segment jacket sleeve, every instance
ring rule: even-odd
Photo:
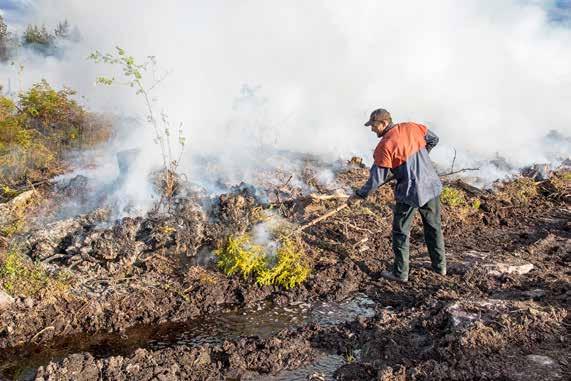
[[[427,151],[429,152],[438,144],[439,140],[438,136],[431,131],[432,130],[427,130],[425,137]]]
[[[386,182],[392,178],[391,173],[389,168],[380,167],[375,164],[373,164],[370,170],[369,178],[363,187],[362,187],[355,192],[358,197],[365,198],[369,195],[368,194],[375,190]]]

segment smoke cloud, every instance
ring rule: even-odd
[[[145,113],[142,101],[128,88],[102,88],[94,85],[97,75],[119,75],[118,71],[85,60],[93,50],[109,51],[119,45],[138,58],[153,54],[170,74],[157,90],[157,109],[167,111],[172,122],[183,122],[188,144],[182,163],[190,178],[205,177],[204,166],[196,165],[196,156],[216,158],[222,167],[239,177],[267,163],[268,148],[306,152],[333,158],[361,155],[369,161],[377,138],[363,125],[372,110],[381,106],[391,111],[396,122],[412,120],[424,123],[439,135],[441,144],[433,151],[432,158],[446,168],[451,164],[454,147],[458,152],[456,167],[479,165],[500,155],[515,167],[541,162],[554,163],[569,156],[571,128],[571,30],[567,21],[568,8],[556,8],[556,1],[477,0],[401,1],[292,0],[285,2],[257,0],[152,1],[148,0],[80,2],[69,0],[41,0],[22,8],[18,22],[53,25],[65,18],[81,30],[82,42],[69,44],[58,57],[39,57],[23,50],[17,58],[25,64],[24,81],[27,86],[43,77],[56,86],[65,85],[78,90],[90,108],[128,115],[139,115],[142,125]],[[145,153],[145,171],[161,163],[159,149],[152,141],[149,127],[144,126],[118,145],[122,148],[141,147]],[[1,81],[17,78],[12,68],[4,67],[0,70]],[[495,169],[481,175],[491,179],[506,173]],[[561,136],[560,141],[545,136]]]

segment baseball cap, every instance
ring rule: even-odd
[[[392,119],[390,114],[387,110],[380,108],[373,111],[370,116],[369,121],[368,121],[363,125],[368,126],[372,126],[373,122],[386,120],[390,120]]]

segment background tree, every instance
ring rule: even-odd
[[[51,46],[54,42],[55,36],[48,32],[45,26],[39,27],[35,25],[29,25],[23,35],[23,41],[24,45],[35,45],[36,47],[47,48]]]
[[[63,22],[59,22],[56,27],[54,31],[54,34],[56,38],[63,39],[69,39],[70,37],[70,25],[68,21],[64,20]]]
[[[9,35],[7,26],[1,14],[0,16],[0,61],[4,61],[8,59],[9,41]]]
[[[119,66],[123,75],[123,81],[118,81],[114,78],[98,77],[95,82],[104,85],[121,84],[134,88],[137,95],[141,96],[144,101],[147,111],[146,119],[154,131],[154,142],[159,146],[162,158],[162,175],[160,180],[163,200],[158,205],[165,201],[168,206],[174,195],[177,186],[179,174],[177,172],[186,141],[182,131],[182,122],[178,127],[178,139],[179,153],[175,156],[172,147],[172,128],[166,112],[156,113],[152,91],[167,77],[168,72],[161,75],[157,75],[157,63],[154,56],[148,56],[146,61],[138,63],[133,56],[128,55],[124,49],[117,47],[114,53],[102,53],[97,51],[87,57],[95,62]]]

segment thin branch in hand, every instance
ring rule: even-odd
[[[456,171],[452,171],[448,173],[443,174],[439,174],[440,177],[443,177],[452,175],[464,172],[471,171],[477,171],[481,169],[479,168],[464,168]]]
[[[454,154],[451,167],[450,172],[451,173],[455,172],[454,171],[454,167],[457,155],[457,152],[455,148],[453,148],[454,152]]]

